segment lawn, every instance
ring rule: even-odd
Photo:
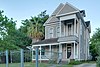
[[[36,67],[35,64],[36,63],[30,63],[32,62],[28,63],[24,63],[24,67]],[[43,63],[39,63],[39,67],[48,67],[52,65],[53,64]],[[20,63],[11,63],[10,62],[9,67],[20,67]],[[57,64],[54,66],[59,67],[72,67],[72,65],[61,64],[63,65],[61,66],[60,66]],[[0,67],[6,67],[5,64],[0,64]]]

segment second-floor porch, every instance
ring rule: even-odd
[[[60,30],[60,34],[59,37],[64,37],[73,35],[78,37],[79,33],[79,24],[77,20],[75,19],[68,19],[70,20],[66,20],[60,21],[60,25],[59,28],[60,26],[59,32]]]

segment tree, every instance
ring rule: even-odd
[[[7,50],[5,49],[12,50],[16,50],[17,48],[17,50],[21,48],[25,49],[27,45],[30,45],[31,41],[31,39],[23,32],[18,29],[16,29],[16,21],[14,21],[12,17],[10,20],[7,16],[3,15],[3,12],[5,11],[0,11],[0,50]]]
[[[5,12],[0,10],[0,50],[13,49],[17,49],[18,47],[13,44],[12,45],[9,39],[7,41],[7,38],[11,38],[8,36],[12,33],[11,32],[15,31],[16,28],[15,27],[16,24],[15,21],[14,22],[12,18],[10,19],[8,19],[8,17],[3,15],[3,12]]]
[[[8,36],[12,39],[9,40],[13,41],[11,43],[21,48],[26,49],[26,46],[30,46],[31,40],[28,36],[18,30],[17,30],[13,32],[12,33],[12,34]]]
[[[97,59],[97,67],[100,67],[100,44],[99,40],[96,44],[97,52],[98,56]]]
[[[36,41],[41,40],[44,35],[43,32],[44,34],[44,28],[42,24],[39,22],[41,22],[41,18],[37,17],[32,17],[32,19],[30,19],[30,26],[28,28],[28,32],[27,32],[30,38],[31,36],[32,39],[36,39]]]
[[[92,37],[90,41],[91,42],[90,47],[90,51],[93,57],[93,60],[96,60],[96,56],[98,55],[97,50],[96,44],[100,41],[100,28],[96,28],[96,30]]]
[[[23,26],[21,26],[20,30],[24,32],[25,33],[27,33],[30,38],[38,40],[44,39],[44,26],[43,28],[44,21],[45,23],[48,18],[50,16],[46,14],[46,10],[42,12],[37,16],[33,17],[32,17],[29,19],[23,20],[22,22]]]

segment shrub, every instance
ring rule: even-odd
[[[97,61],[97,67],[100,67],[100,42],[97,42],[96,46],[98,55],[97,59],[96,63]]]
[[[98,67],[100,67],[100,57],[97,57],[97,62],[96,60],[97,66]]]
[[[82,62],[80,61],[72,61],[68,64],[75,65],[82,64]]]

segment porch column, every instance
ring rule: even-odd
[[[32,45],[32,60],[36,58],[33,58],[33,53],[34,47]]]
[[[62,44],[59,44],[59,59],[63,58],[62,57]]]
[[[74,60],[75,58],[75,41],[74,43]]]
[[[51,45],[49,45],[49,53],[50,59],[52,55],[51,54]]]
[[[33,48],[32,50],[32,61],[33,59]]]
[[[40,49],[40,64],[41,62],[41,45],[39,51]]]
[[[60,25],[60,38],[61,36],[61,20],[60,23],[59,27]]]
[[[77,60],[78,58],[78,43],[77,45]]]
[[[76,35],[76,19],[74,19],[74,35]]]

